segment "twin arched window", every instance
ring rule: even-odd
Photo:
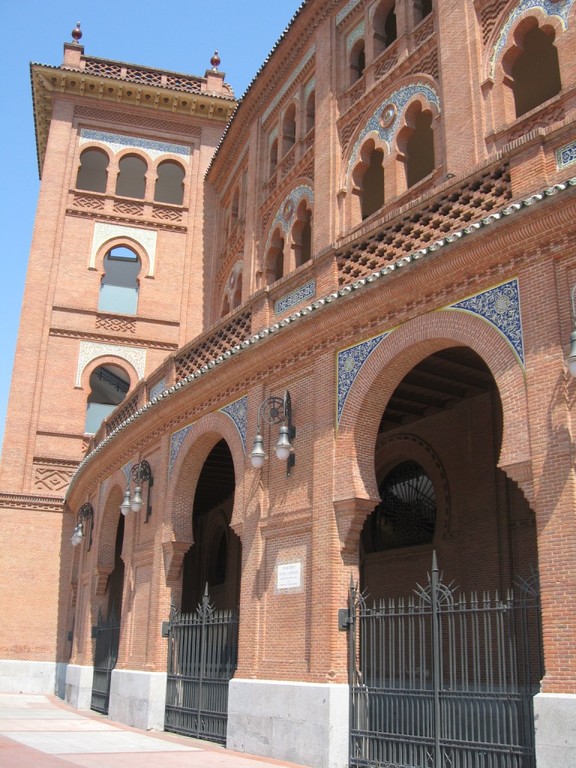
[[[287,245],[284,233],[279,226],[273,233],[265,260],[265,284],[270,285],[311,259],[312,255],[312,211],[307,200],[303,199],[298,206],[290,233],[290,239]]]
[[[106,152],[97,148],[88,148],[81,153],[76,182],[76,189],[102,193],[106,193],[108,185],[108,172],[110,160]],[[146,189],[148,166],[146,162],[140,155],[130,154],[123,156],[119,161],[114,193],[118,196],[142,199],[146,198]],[[166,160],[159,163],[154,189],[154,201],[178,205],[183,204],[185,170],[180,164],[172,160]]]

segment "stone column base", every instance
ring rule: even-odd
[[[348,765],[349,707],[349,687],[344,685],[233,679],[229,687],[227,745],[229,749],[307,765],[316,768],[344,768]]]
[[[141,671],[121,670],[115,669],[112,673],[109,708],[109,717],[115,721],[145,730],[163,730],[166,696],[167,674]]]
[[[539,693],[534,698],[535,735],[536,741],[536,759],[538,768],[573,768],[576,764],[576,694],[567,694]]]
[[[57,664],[53,661],[37,661],[11,660],[1,659],[0,664],[0,692],[9,693],[22,693],[55,695],[57,688]]]
[[[65,701],[73,707],[80,710],[89,710],[91,707],[91,702],[93,679],[93,667],[69,664],[66,673],[65,696]]]

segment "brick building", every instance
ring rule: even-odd
[[[576,524],[572,408],[576,392],[570,361],[575,312],[576,4],[573,0],[349,0],[306,0],[237,106],[215,59],[201,78],[86,57],[77,32],[60,67],[32,65],[32,84],[42,182],[17,350],[2,466],[0,534],[2,573],[1,679],[3,687],[60,690],[68,701],[143,728],[167,728],[227,742],[230,747],[317,766],[372,765],[573,766],[576,749]],[[33,581],[39,599],[14,606],[14,591]],[[208,637],[201,660],[192,655],[200,625]]]

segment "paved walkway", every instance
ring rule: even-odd
[[[147,732],[119,724],[93,712],[80,712],[71,708],[57,698],[41,695],[0,693],[0,768],[69,768],[74,765],[89,768],[275,768],[281,767],[298,768],[295,764],[233,752],[215,744],[161,732]]]

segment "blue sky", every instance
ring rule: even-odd
[[[103,0],[96,2],[61,0],[6,0],[0,12],[0,60],[4,74],[3,118],[1,124],[3,182],[0,186],[0,200],[4,223],[0,289],[0,441],[3,434],[12,367],[19,322],[20,308],[39,186],[29,69],[30,61],[57,66],[62,63],[63,43],[71,41],[71,31],[80,20],[86,55],[146,65],[196,75],[204,75],[214,50],[219,49],[221,68],[237,96],[241,96],[299,6],[301,0],[220,0],[216,2],[192,0],[170,0],[162,4],[145,0]]]

